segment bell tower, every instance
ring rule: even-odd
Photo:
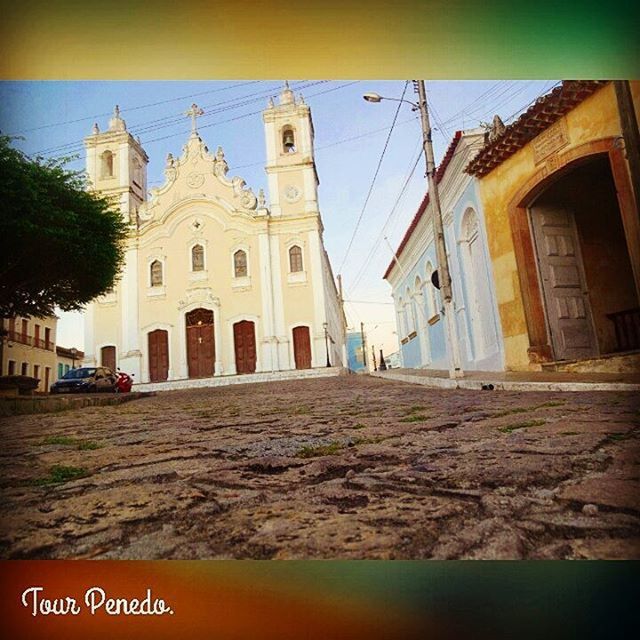
[[[117,201],[124,220],[135,224],[136,219],[135,215],[137,207],[146,199],[148,157],[141,145],[127,130],[125,121],[120,117],[119,107],[116,106],[107,131],[101,133],[96,122],[93,127],[92,134],[84,139],[86,154],[86,169],[93,189],[113,198]]]
[[[266,170],[268,177],[271,216],[286,216],[318,212],[317,190],[319,182],[316,171],[314,155],[314,133],[310,109],[301,96],[297,100],[286,81],[277,105],[271,99],[263,115],[265,129],[267,156]]]

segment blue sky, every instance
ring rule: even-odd
[[[361,96],[370,91],[398,99],[403,93],[405,81],[334,81],[302,80],[289,82],[296,93],[301,93],[311,107],[315,130],[316,160],[320,183],[320,205],[325,231],[325,243],[335,273],[342,272],[349,325],[357,328],[364,321],[370,344],[384,347],[386,354],[398,348],[389,285],[381,279],[392,253],[382,238],[386,234],[392,246],[397,246],[425,191],[424,160],[410,174],[420,150],[420,128],[417,116],[407,104],[402,104],[367,205],[363,208],[399,103],[390,101],[370,105]],[[268,189],[264,170],[265,146],[261,114],[270,96],[278,96],[283,81],[259,81],[171,82],[0,82],[0,132],[24,137],[14,143],[29,155],[59,156],[79,155],[69,166],[78,170],[84,167],[82,141],[96,121],[103,131],[116,103],[131,132],[139,136],[149,157],[148,176],[149,188],[162,185],[164,162],[168,152],[178,156],[190,133],[190,120],[183,114],[194,101],[206,112],[198,121],[199,133],[211,150],[222,146],[232,174],[242,176],[253,190]],[[455,130],[475,127],[499,114],[506,123],[557,82],[553,81],[492,81],[434,81],[427,84],[436,161],[441,159]],[[59,323],[58,344],[83,348],[82,325],[78,314],[63,314]],[[347,255],[346,251],[361,213],[362,219]],[[414,100],[411,82],[404,98]]]

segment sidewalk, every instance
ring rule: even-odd
[[[394,380],[436,388],[482,390],[483,386],[492,385],[495,390],[524,391],[640,391],[640,373],[578,373],[556,372],[492,372],[466,371],[464,377],[454,380],[449,378],[449,371],[421,369],[393,369],[383,372],[371,372],[372,376],[390,380]]]

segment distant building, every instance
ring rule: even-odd
[[[84,358],[84,352],[76,349],[68,348],[57,346],[56,348],[57,362],[57,377],[58,379],[65,375],[69,370],[80,366],[83,358]]]
[[[396,351],[396,352],[384,357],[385,363],[388,369],[392,369],[401,368],[402,364],[401,363],[400,351]]]
[[[55,347],[57,320],[55,316],[41,318],[18,317],[2,320],[2,326],[7,332],[3,350],[1,375],[21,375],[28,376],[38,379],[39,383],[36,391],[44,392],[48,391],[49,387],[56,379],[56,358]]]
[[[637,195],[633,191],[629,158],[638,158],[639,151],[633,140],[633,128],[637,139],[637,123],[625,129],[623,122],[640,118],[640,82],[621,83],[618,88],[630,88],[630,105],[619,101],[614,83],[605,81],[566,81],[528,108],[517,120],[492,137],[466,168],[478,183],[485,220],[507,368],[514,370],[538,369],[567,361],[590,362],[589,366],[597,366],[593,359],[610,354],[640,350],[640,228]],[[601,363],[609,366],[611,357]]]
[[[495,299],[495,290],[487,245],[483,208],[478,195],[477,181],[463,171],[483,146],[485,137],[484,128],[456,133],[437,172],[437,179],[452,281],[457,336],[463,369],[488,370],[503,370],[502,340]],[[411,368],[448,369],[450,346],[447,339],[441,297],[437,286],[437,262],[433,231],[433,207],[428,193],[418,209],[396,252],[398,262],[393,259],[383,277],[391,284],[395,304],[401,366]]]
[[[366,350],[366,337],[363,345],[363,337],[361,332],[351,332],[346,334],[348,369],[354,372],[364,372],[368,371],[365,358]]]

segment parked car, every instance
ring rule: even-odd
[[[115,372],[109,368],[105,367],[82,367],[80,368],[72,369],[50,387],[50,392],[53,394],[61,393],[96,392],[111,392],[115,391],[117,376]]]

